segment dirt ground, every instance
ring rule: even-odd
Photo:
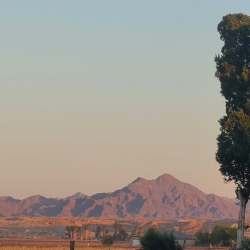
[[[0,249],[9,250],[20,249],[31,250],[29,249],[35,250],[33,249],[54,250],[58,249],[62,250],[66,249],[68,250],[70,245],[70,241],[68,240],[46,240],[30,239],[10,238],[12,239],[6,238],[7,239],[1,238],[0,241]],[[80,249],[88,249],[103,250],[108,249],[106,246],[102,246],[101,242],[97,241],[83,241],[79,240],[75,242],[75,250]],[[115,250],[128,250],[126,249],[132,250],[137,248],[130,247],[129,242],[115,242],[110,248],[110,249]]]

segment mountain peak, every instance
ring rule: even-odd
[[[78,192],[73,195],[66,197],[65,200],[68,200],[73,198],[74,199],[84,198],[87,196],[81,192]]]
[[[39,195],[29,197],[21,201],[13,199],[9,197],[0,197],[1,206],[0,207],[0,216],[57,216],[90,217],[117,218],[115,217],[126,218],[130,217],[137,218],[189,218],[193,217],[200,218],[237,218],[238,208],[232,201],[215,195],[208,195],[190,184],[180,181],[171,175],[166,173],[153,180],[147,180],[139,177],[131,183],[123,188],[110,193],[101,193],[90,196],[87,196],[79,192],[64,199],[60,199],[46,198]],[[249,207],[246,212],[246,216],[250,215]]]
[[[175,180],[180,181],[171,175],[166,173],[164,173],[164,174],[159,176],[159,177],[156,178],[156,180],[164,179],[165,180]]]
[[[144,178],[139,177],[137,178],[130,184],[138,182],[145,180]]]

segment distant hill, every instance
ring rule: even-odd
[[[127,186],[111,193],[101,193],[90,196],[87,196],[82,193],[77,193],[66,198],[47,198],[39,195],[35,195],[21,200],[15,199],[11,197],[0,197],[0,216],[44,216],[51,217],[55,216],[66,217],[79,217],[86,218],[90,217],[111,218],[162,218],[166,219],[181,218],[216,218],[221,219],[228,218],[236,218],[239,209],[234,200],[212,194],[206,194],[192,185],[180,181],[167,173],[154,180],[147,180],[142,178],[138,178]],[[250,216],[249,208],[245,216]]]

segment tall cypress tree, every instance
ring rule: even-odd
[[[220,171],[224,177],[224,181],[228,182],[233,181],[236,185],[236,193],[237,197],[240,201],[240,206],[238,219],[237,238],[237,249],[243,248],[243,241],[245,225],[245,213],[246,205],[249,199],[250,193],[250,17],[243,14],[230,14],[223,17],[222,21],[218,24],[218,30],[221,39],[224,43],[220,55],[215,56],[216,70],[215,76],[219,79],[221,86],[221,94],[225,97],[226,103],[226,115],[220,119],[220,134],[217,138],[218,149],[216,155],[216,159],[220,166]]]

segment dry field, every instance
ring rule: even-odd
[[[43,250],[69,250],[69,247],[57,246],[53,246],[49,247],[43,246],[35,247],[37,246],[30,247],[32,246],[7,246],[5,247],[0,247],[0,249],[9,250],[36,250],[34,249]],[[89,246],[91,247],[84,246],[86,247],[81,246],[77,246],[76,245],[75,250],[82,250],[80,249],[87,250],[109,250],[107,249],[114,250],[139,250],[139,248],[127,248],[112,246],[110,248],[108,247],[99,247]]]
[[[69,249],[70,242],[67,240],[49,240],[51,241],[45,240],[28,240],[22,239],[24,240],[18,239],[0,239],[0,250],[36,250],[34,249],[43,250],[69,250],[70,248]],[[100,242],[96,242],[76,241],[75,248],[75,250],[105,250],[109,249],[108,247],[102,246]],[[116,242],[112,247],[111,245],[110,250],[135,250],[139,248],[136,248],[130,247],[128,242],[122,243],[118,243]]]
[[[136,226],[140,225],[146,230],[154,225],[155,225],[161,230],[175,229],[177,231],[182,231],[193,235],[200,229],[208,228],[215,223],[223,223],[232,224],[236,222],[232,220],[195,219],[194,218],[188,219],[167,220],[133,219],[116,219],[94,218],[81,218],[47,217],[2,217],[0,220],[0,250],[33,250],[37,249],[46,250],[69,250],[70,243],[68,238],[65,239],[65,227],[69,225],[90,225],[91,235],[93,236],[97,226],[100,225],[105,225],[111,234],[114,230],[113,224],[117,221],[123,225],[126,232],[130,233],[134,228]],[[94,240],[92,242],[78,240],[75,246],[75,250],[85,249],[86,250],[106,250],[110,248],[102,246],[100,242]],[[116,241],[113,246],[110,247],[111,250],[135,250],[140,248],[137,248],[130,247],[129,242],[118,243]]]
[[[57,217],[0,217],[0,229],[3,228],[7,229],[8,228],[29,228],[31,229],[37,227],[45,228],[60,227],[64,230],[66,226],[72,225],[76,225],[80,226],[85,225],[92,225],[94,231],[98,225],[106,225],[108,230],[112,233],[114,223],[117,221],[123,225],[126,231],[131,231],[134,227],[139,225],[146,229],[150,227],[155,224],[159,225],[160,228],[170,229],[175,228],[177,231],[180,227],[184,228],[186,233],[195,233],[199,230],[209,227],[209,224],[214,223],[221,222],[229,224],[232,224],[236,222],[236,220],[227,220],[205,219],[197,219],[193,218],[189,219],[165,219],[167,220],[156,219],[152,220],[143,218],[133,219],[124,219],[118,218],[114,219],[102,218],[79,218]]]
[[[0,247],[0,249],[9,250],[33,250],[37,249],[46,250],[69,250],[69,247],[58,246],[50,247],[39,247],[33,246],[35,247],[23,246],[8,246],[6,247]],[[83,249],[84,250],[131,250],[135,249],[134,250],[138,249],[139,250],[139,248],[123,248],[114,246],[108,247],[89,247],[85,246],[87,247],[75,247],[75,250],[79,250]]]

